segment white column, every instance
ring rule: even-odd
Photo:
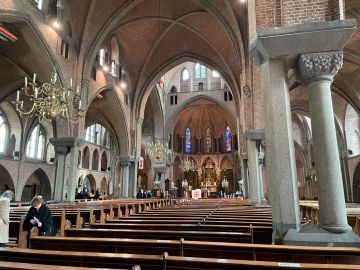
[[[349,231],[351,228],[347,222],[346,210],[339,155],[337,141],[333,109],[331,91],[331,84],[334,76],[342,66],[343,60],[343,52],[328,52],[300,55],[298,63],[298,77],[307,88],[309,93],[309,103],[311,118],[311,122],[313,137],[314,154],[315,166],[318,180],[319,202],[319,226],[331,232],[342,233]]]

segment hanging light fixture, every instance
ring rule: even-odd
[[[83,116],[84,109],[81,109],[81,98],[79,85],[76,92],[72,88],[72,78],[70,81],[70,85],[66,88],[57,83],[58,77],[55,67],[51,75],[50,81],[41,85],[36,83],[36,75],[35,73],[32,81],[25,77],[25,84],[21,91],[29,98],[32,103],[29,109],[25,108],[23,100],[20,100],[20,92],[18,89],[16,99],[14,102],[16,109],[22,117],[34,115],[38,117],[40,122],[44,119],[50,121],[61,121],[66,120],[72,123],[78,123]]]
[[[154,158],[156,160],[162,160],[164,156],[165,154],[166,156],[167,151],[166,147],[159,141],[161,140],[156,140],[156,142],[155,143],[151,142],[148,143],[148,147],[145,150],[145,154],[147,154],[150,158]]]
[[[185,171],[183,172],[190,171],[195,171],[196,169],[196,165],[193,160],[189,160],[187,156],[186,159],[181,160],[181,162],[179,166],[180,170]]]

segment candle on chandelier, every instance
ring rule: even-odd
[[[36,73],[34,73],[33,79],[33,83],[35,83],[36,79]]]
[[[17,101],[19,101],[20,93],[18,89],[17,94],[16,102]]]
[[[73,84],[72,79],[71,77],[70,82],[70,88],[72,89]]]
[[[23,109],[23,101],[21,101],[21,105],[20,108]]]
[[[36,87],[34,91],[34,95],[36,99],[38,95],[38,88]]]
[[[81,100],[79,100],[79,110],[81,107]]]
[[[27,77],[25,77],[25,87],[27,87]]]
[[[80,86],[77,86],[77,90],[76,93],[79,94],[80,92]]]

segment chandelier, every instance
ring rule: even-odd
[[[145,154],[146,154],[151,158],[156,158],[154,159],[159,160],[163,159],[164,155],[166,155],[167,151],[166,147],[159,141],[161,140],[156,140],[156,142],[155,143],[151,142],[148,143],[148,147],[145,150]]]
[[[66,120],[72,123],[78,123],[83,116],[84,109],[81,109],[81,99],[79,85],[76,92],[72,89],[72,78],[70,81],[70,85],[67,89],[57,83],[58,77],[55,67],[51,75],[50,82],[41,85],[36,83],[36,75],[35,73],[32,81],[28,81],[28,77],[25,77],[25,85],[21,89],[30,100],[33,103],[27,111],[24,107],[24,101],[20,99],[20,90],[17,91],[17,98],[14,102],[16,109],[22,117],[27,116],[32,116],[34,115],[38,117],[40,122],[44,119],[50,121],[57,120],[61,121]],[[70,105],[72,105],[72,109],[70,109]]]
[[[193,160],[189,160],[187,156],[186,159],[181,160],[181,162],[179,166],[180,170],[185,171],[183,172],[190,171],[195,171],[196,169],[196,165]]]

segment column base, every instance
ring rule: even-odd
[[[322,228],[312,224],[306,224],[301,226],[300,230],[298,231],[295,229],[289,229],[287,233],[283,236],[282,243],[286,245],[291,245],[314,246],[323,246],[346,247],[360,247],[360,238],[351,230],[344,233],[332,233]]]

